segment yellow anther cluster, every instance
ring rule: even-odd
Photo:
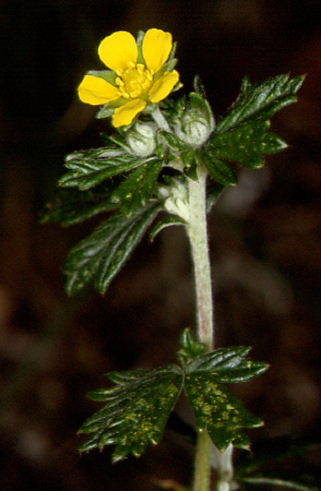
[[[147,69],[143,64],[138,64],[128,63],[128,67],[124,70],[120,76],[116,78],[116,83],[118,87],[118,92],[120,96],[129,99],[133,99],[139,97],[145,99],[147,95],[148,90],[152,84],[153,79],[153,75],[151,70]]]

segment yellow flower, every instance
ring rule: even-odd
[[[173,69],[175,61],[171,56],[173,46],[171,33],[158,29],[153,28],[148,30],[142,39],[138,38],[137,42],[130,32],[118,31],[103,39],[98,48],[98,53],[101,60],[110,70],[98,72],[89,72],[83,79],[78,88],[79,97],[81,101],[92,105],[106,104],[107,108],[113,109],[112,125],[118,127],[131,124],[135,117],[151,103],[157,103],[166,98],[178,83],[179,75],[177,71]]]

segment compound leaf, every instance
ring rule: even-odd
[[[64,268],[67,278],[66,290],[70,294],[74,293],[78,291],[89,282],[93,280],[96,288],[101,293],[105,293],[111,281],[123,266],[149,226],[156,216],[159,211],[159,202],[154,202],[136,211],[131,217],[128,217],[118,214],[111,217],[101,225],[89,236],[84,239],[71,250],[67,258]]]
[[[137,370],[130,372],[112,372],[110,378],[116,385],[110,389],[104,389],[95,392],[90,396],[94,399],[106,401],[107,405],[88,419],[80,429],[81,433],[91,434],[89,440],[81,446],[81,451],[88,451],[94,448],[102,449],[107,445],[114,444],[113,461],[118,461],[131,454],[135,456],[141,455],[148,445],[155,445],[160,441],[169,415],[181,392],[183,381],[183,374],[177,366],[168,366],[152,370]]]

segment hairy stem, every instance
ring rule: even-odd
[[[199,169],[197,182],[189,178],[188,184],[189,202],[189,220],[186,228],[191,247],[191,252],[194,269],[198,339],[205,344],[207,351],[212,351],[214,347],[214,325],[212,284],[207,231],[206,202],[206,178],[207,174],[205,170]],[[211,482],[211,476],[212,454],[217,464],[217,491],[229,491],[233,475],[232,456],[233,448],[231,444],[225,452],[219,452],[212,443],[208,433],[203,431],[198,433],[195,458],[193,491],[209,491]]]
[[[197,326],[199,341],[205,344],[208,352],[213,349],[214,341],[213,309],[212,292],[212,287],[207,230],[206,207],[206,171],[199,171],[199,179],[196,181],[189,179],[188,183],[189,201],[189,222],[187,226],[187,232],[190,242],[194,271],[196,298]]]
[[[196,296],[196,309],[198,336],[200,341],[206,345],[207,352],[213,350],[213,312],[212,289],[207,231],[206,208],[206,175],[205,171],[199,171],[199,179],[196,181],[189,179],[188,183],[189,201],[189,221],[186,229],[190,241],[194,272]],[[200,432],[197,441],[195,458],[193,491],[209,491],[210,487],[211,467],[211,457],[213,445],[207,432]]]

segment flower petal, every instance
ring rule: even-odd
[[[159,29],[153,28],[147,31],[144,37],[142,49],[143,51],[143,56],[148,69],[156,73],[167,60],[171,51],[172,47],[172,37],[171,33],[163,31]]]
[[[103,63],[108,67],[119,74],[127,67],[129,63],[137,63],[138,51],[136,41],[132,34],[126,31],[118,31],[108,36],[102,40],[99,46],[98,51],[99,56]]]
[[[78,94],[81,101],[93,105],[99,105],[104,104],[119,97],[118,93],[118,89],[105,80],[101,78],[91,75],[85,75],[83,79],[78,88]]]
[[[118,127],[131,124],[137,114],[144,110],[146,106],[146,102],[141,99],[134,99],[120,107],[116,108],[112,119],[112,123],[114,127]]]
[[[165,72],[152,86],[149,92],[149,101],[156,103],[166,98],[173,89],[179,80],[179,76],[178,71],[174,70],[170,72]]]

